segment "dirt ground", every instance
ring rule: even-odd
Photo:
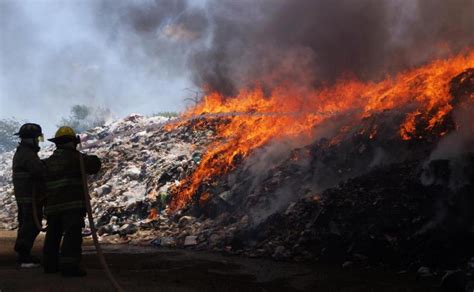
[[[344,269],[340,267],[278,262],[270,260],[252,259],[185,250],[174,250],[151,247],[140,247],[125,245],[103,245],[111,271],[126,291],[299,291],[436,291],[437,281],[416,281],[415,275],[408,273],[401,274],[391,271]],[[88,272],[88,276],[84,278],[63,278],[58,274],[44,274],[41,269],[17,270],[13,246],[16,234],[11,231],[0,231],[0,292],[21,291],[114,291],[100,266],[93,247],[88,240],[84,245],[83,263]],[[35,255],[41,255],[42,236],[34,247]]]

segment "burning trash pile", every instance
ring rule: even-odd
[[[270,256],[280,259],[307,260],[334,260],[352,264],[389,264],[414,267],[422,265],[459,267],[471,257],[473,218],[468,206],[472,206],[474,131],[472,119],[474,91],[474,57],[473,52],[447,60],[434,62],[423,67],[402,73],[395,78],[376,83],[345,82],[315,93],[314,102],[303,101],[305,106],[315,106],[313,110],[298,109],[298,101],[279,99],[284,92],[277,91],[274,96],[266,96],[261,90],[244,91],[234,99],[226,99],[218,94],[210,95],[190,115],[202,115],[226,121],[217,125],[217,141],[212,142],[197,169],[173,190],[172,209],[186,215],[173,224],[182,233],[173,233],[167,228],[160,238],[174,237],[181,244],[251,256]]]
[[[246,160],[233,158],[234,168],[226,175],[222,175],[222,168],[214,169],[220,176],[211,179],[199,177],[206,184],[200,184],[191,200],[181,211],[187,214],[173,224],[182,232],[173,234],[181,244],[193,244],[199,249],[211,249],[255,257],[262,256],[288,260],[305,260],[338,261],[347,265],[393,265],[417,269],[421,266],[460,268],[474,255],[471,248],[474,242],[472,207],[474,203],[474,151],[473,124],[462,124],[466,113],[472,113],[474,97],[474,69],[468,69],[447,81],[446,88],[452,98],[453,111],[447,112],[444,119],[431,128],[426,120],[418,119],[411,138],[407,138],[397,125],[405,121],[405,112],[398,110],[385,110],[367,117],[347,131],[337,135],[335,139],[322,139],[291,151],[288,157],[275,163],[260,175],[251,169],[265,158],[262,149]],[[168,228],[161,238],[171,237]],[[204,215],[205,220],[195,219]],[[464,147],[459,151],[461,140]]]
[[[91,200],[101,239],[108,242],[152,245],[162,247],[189,247],[200,250],[211,250],[255,257],[271,257],[284,260],[337,261],[347,265],[358,264],[367,265],[390,264],[409,267],[457,265],[473,256],[468,247],[473,245],[472,214],[474,177],[473,138],[474,68],[474,52],[438,61],[376,83],[345,81],[309,92],[283,86],[270,93],[258,88],[242,90],[235,98],[226,98],[217,93],[208,94],[201,103],[178,119],[133,115],[104,127],[93,129],[82,135],[83,150],[98,155],[103,161],[103,170],[90,180]],[[12,192],[10,164],[12,153],[5,153],[0,161],[0,222],[4,228],[14,228],[15,204]]]

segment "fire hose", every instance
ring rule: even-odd
[[[97,231],[94,224],[92,213],[92,209],[91,205],[87,179],[87,175],[85,169],[84,161],[82,153],[80,153],[79,158],[81,174],[82,182],[84,193],[86,208],[88,216],[89,224],[91,231],[95,248],[100,262],[102,267],[106,273],[108,278],[116,290],[120,292],[124,292],[123,288],[119,284],[114,277],[109,268],[106,261],[102,250],[100,244],[98,240]],[[37,201],[37,192],[36,185],[33,185],[32,194],[32,205],[34,221],[36,226],[41,232],[45,232],[47,229],[47,227],[43,227],[38,216]]]
[[[83,188],[84,192],[85,201],[89,224],[91,231],[95,248],[101,265],[110,281],[115,289],[120,292],[124,291],[123,289],[116,280],[110,270],[105,259],[103,252],[98,239],[97,232],[95,227],[93,218],[89,192],[87,179],[87,175],[85,169],[84,159],[82,153],[80,153],[79,157]]]
[[[33,185],[32,194],[32,211],[35,224],[37,228],[40,232],[45,232],[47,229],[47,227],[43,227],[39,217],[38,216],[38,211],[37,206],[38,208],[37,201],[37,196],[36,185]]]

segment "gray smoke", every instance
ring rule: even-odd
[[[212,29],[211,44],[193,55],[190,63],[194,71],[194,82],[232,96],[240,86],[252,86],[259,83],[268,89],[287,80],[316,87],[323,82],[331,82],[342,76],[350,76],[365,80],[376,80],[409,67],[423,63],[433,58],[445,56],[474,44],[472,12],[474,8],[474,0],[421,0],[413,1],[391,0],[343,0],[339,1],[325,0],[243,0],[239,1],[225,0],[210,0],[207,5],[208,15]]]
[[[443,159],[450,159],[458,157],[459,154],[471,152],[474,148],[474,102],[466,102],[463,106],[453,110],[453,118],[456,125],[459,125],[457,129],[442,139],[435,150],[431,154],[430,160]]]
[[[157,1],[143,0],[130,1],[94,0],[72,1],[48,0],[39,1],[33,0],[16,1],[12,0],[1,0],[0,5],[0,117],[16,117],[23,120],[34,121],[46,126],[47,135],[51,135],[60,118],[67,116],[72,105],[79,104],[110,109],[120,117],[134,112],[149,114],[160,111],[179,110],[183,109],[183,97],[190,94],[184,90],[192,85],[186,65],[186,58],[192,50],[202,45],[206,39],[208,23],[200,0]]]

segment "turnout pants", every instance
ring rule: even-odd
[[[29,256],[35,240],[40,231],[37,227],[34,221],[33,212],[33,207],[31,203],[18,203],[18,226],[16,244],[15,242],[14,250],[18,253],[19,257]],[[40,223],[43,216],[42,208],[39,204],[37,207],[37,215]]]
[[[84,210],[76,209],[78,210],[68,210],[48,215],[47,218],[48,226],[45,239],[43,252],[44,258],[44,266],[45,270],[56,270],[61,269],[62,271],[69,270],[73,270],[78,268],[81,260],[82,248],[82,229],[85,225],[84,220],[85,214]]]

